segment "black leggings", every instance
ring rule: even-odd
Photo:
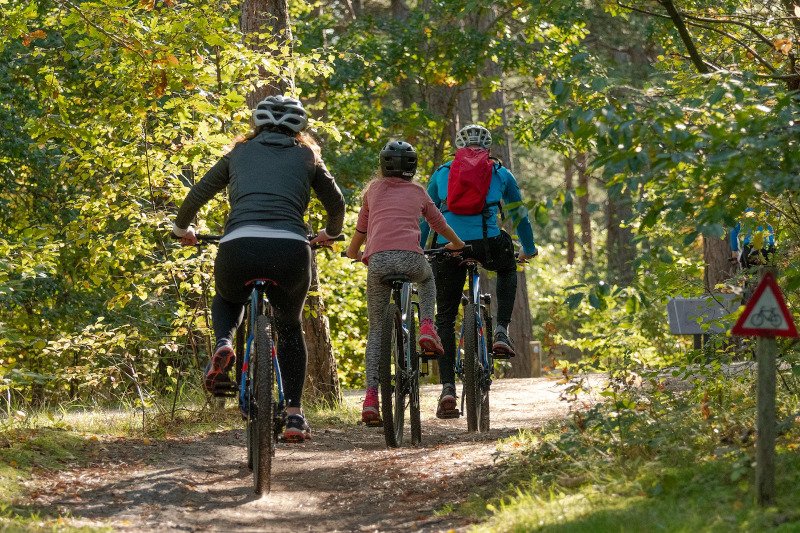
[[[455,323],[467,275],[466,265],[461,265],[462,259],[455,257],[449,257],[435,260],[433,265],[437,294],[437,304],[436,325],[445,352],[439,359],[440,383],[455,383],[455,356],[456,352],[455,333]],[[484,240],[465,241],[473,250],[464,253],[465,257],[476,258],[486,269],[497,272],[497,284],[496,289],[497,311],[496,324],[507,327],[510,322],[515,300],[517,283],[516,262],[512,237],[504,232],[498,236]]]
[[[237,328],[241,323],[245,304],[253,290],[245,285],[251,280],[265,278],[273,281],[277,284],[268,286],[266,292],[273,310],[278,338],[277,348],[287,406],[300,407],[306,371],[307,353],[302,330],[302,312],[311,279],[311,250],[308,244],[300,240],[261,238],[239,238],[221,244],[215,262],[216,293],[212,305],[212,315],[217,345],[230,344]],[[239,358],[245,354],[236,354]]]

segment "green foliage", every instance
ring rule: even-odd
[[[314,56],[264,56],[243,46],[236,9],[228,2],[180,3],[123,7],[113,2],[100,1],[63,4],[4,4],[0,45],[3,96],[0,107],[4,127],[0,135],[1,233],[15,238],[0,240],[3,265],[0,281],[2,343],[0,347],[0,387],[16,401],[61,400],[68,396],[102,402],[110,397],[135,400],[147,407],[149,390],[178,394],[206,357],[212,251],[179,250],[168,241],[169,219],[191,183],[225,152],[235,134],[246,131],[249,115],[243,97],[254,85],[260,67],[269,75],[319,76],[327,67]],[[208,205],[198,220],[201,231],[219,231],[225,212],[223,200]]]
[[[797,481],[798,462],[795,450],[800,444],[800,432],[795,422],[798,388],[789,371],[778,395],[779,418],[784,420],[778,441],[777,464],[778,503],[770,509],[758,508],[753,496],[754,426],[755,412],[754,373],[745,365],[730,368],[720,363],[683,365],[673,376],[649,371],[645,365],[629,363],[624,372],[615,364],[608,384],[603,385],[599,376],[582,384],[571,420],[537,431],[524,431],[501,444],[502,469],[498,476],[499,494],[483,505],[489,520],[477,530],[496,531],[522,531],[536,529],[618,531],[621,523],[633,530],[708,530],[796,528],[800,516],[796,515],[797,497],[789,488]],[[792,368],[798,364],[793,355],[787,359]]]

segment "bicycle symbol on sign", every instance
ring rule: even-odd
[[[762,307],[758,312],[751,315],[751,321],[754,327],[760,327],[765,324],[775,328],[779,327],[782,323],[782,318],[776,307]]]

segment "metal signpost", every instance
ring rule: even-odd
[[[758,337],[756,351],[758,378],[757,401],[756,485],[758,502],[763,506],[773,502],[775,494],[775,466],[774,462],[776,430],[776,359],[777,353],[776,336],[791,337],[798,337],[798,333],[785,301],[772,273],[767,271],[731,331],[732,335]]]

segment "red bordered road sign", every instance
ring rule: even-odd
[[[744,310],[731,331],[732,335],[745,336],[769,336],[798,337],[798,333],[791,314],[787,307],[781,291],[772,273],[766,273],[762,279],[746,306]]]

